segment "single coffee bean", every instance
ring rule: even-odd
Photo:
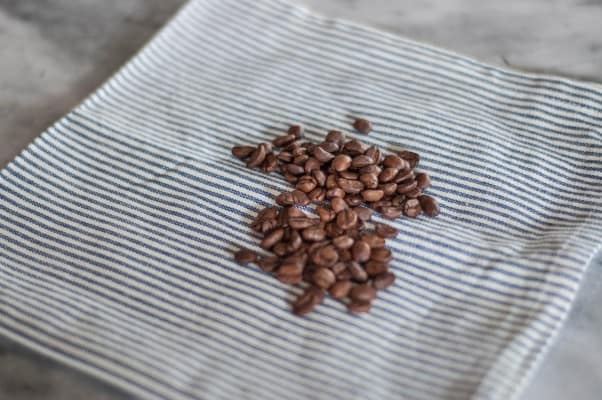
[[[313,203],[318,203],[323,202],[326,198],[326,190],[323,188],[315,188],[315,189],[311,191],[308,195],[309,200]]]
[[[310,286],[297,298],[293,305],[293,312],[298,315],[305,315],[309,313],[315,309],[315,307],[323,302],[325,296],[322,290],[314,286]]]
[[[261,168],[264,173],[268,173],[268,174],[274,171],[275,171],[278,166],[278,161],[273,153],[269,153],[266,157],[261,167]]]
[[[272,140],[272,144],[277,147],[284,147],[296,140],[296,136],[293,134],[286,134],[288,135],[281,136]]]
[[[302,230],[301,234],[304,240],[314,242],[323,241],[326,237],[326,232],[322,227],[318,226],[313,226],[315,227],[310,227]]]
[[[325,140],[328,141],[336,143],[341,147],[343,146],[345,139],[345,135],[340,131],[333,130],[329,132],[328,133]]]
[[[294,157],[290,152],[285,152],[283,151],[279,153],[278,152],[277,159],[285,163],[291,163]]]
[[[284,175],[283,176],[286,181],[294,185],[298,181],[298,177],[294,175],[287,172],[286,172],[282,174]]]
[[[294,204],[294,200],[291,192],[284,192],[277,196],[275,200],[278,205],[283,206],[290,206]]]
[[[309,256],[313,257],[317,251],[321,249],[323,247],[329,244],[329,240],[323,240],[323,241],[311,243],[306,249]]]
[[[423,190],[429,187],[431,182],[428,174],[423,172],[421,172],[416,174],[415,178],[419,189]]]
[[[234,146],[231,151],[233,156],[242,160],[247,158],[254,152],[256,148],[252,146]]]
[[[302,147],[295,147],[291,152],[294,158],[293,159],[293,163],[295,159],[300,156],[307,156],[308,151],[306,148]]]
[[[310,218],[303,216],[301,217],[291,217],[288,219],[288,223],[291,228],[296,229],[304,229],[315,226],[319,223],[319,220],[314,218]]]
[[[376,147],[374,146],[370,146],[364,153],[364,155],[369,157],[373,160],[375,164],[377,164],[381,162],[381,154],[380,150]]]
[[[354,243],[354,239],[351,237],[347,235],[343,235],[335,238],[332,240],[332,244],[337,248],[341,250],[346,249],[348,249],[352,247]]]
[[[303,275],[284,276],[280,276],[276,274],[276,279],[282,283],[287,285],[291,285],[292,286],[297,285],[302,282],[303,278]]]
[[[366,242],[373,249],[382,248],[385,246],[385,242],[384,238],[381,237],[374,233],[370,232],[364,232],[361,236],[362,241]]]
[[[279,213],[278,209],[274,207],[268,207],[263,209],[259,212],[251,225],[251,228],[255,230],[259,230],[259,227],[263,221],[268,220],[274,219],[278,217]]]
[[[329,292],[332,297],[336,299],[341,299],[347,297],[348,294],[352,286],[352,282],[349,280],[340,280],[330,287]]]
[[[303,240],[301,236],[298,231],[294,230],[290,233],[290,237],[287,244],[287,252],[291,253],[292,252],[299,250],[303,244]]]
[[[349,297],[353,300],[358,301],[369,302],[373,300],[377,297],[376,291],[370,284],[366,283],[367,284],[361,284],[356,286],[351,289],[349,293]]]
[[[427,195],[423,195],[418,198],[421,207],[428,216],[433,217],[439,215],[440,209],[438,203],[436,199]]]
[[[314,171],[316,170],[320,170],[321,166],[320,162],[316,159],[312,157],[311,157],[306,160],[306,161],[304,165],[304,169],[306,174],[311,174],[313,170]]]
[[[351,180],[343,178],[338,178],[340,179],[337,179],[338,186],[346,192],[346,193],[355,194],[359,193],[363,190],[364,186],[362,182],[358,180]]]
[[[370,245],[366,241],[360,240],[355,242],[352,248],[352,254],[354,261],[359,262],[365,262],[370,259],[371,251]]]
[[[342,235],[346,232],[341,228],[334,221],[330,223],[329,223],[325,226],[325,230],[328,237],[330,238],[334,238]]]
[[[372,249],[370,257],[370,261],[371,260],[387,264],[391,262],[393,258],[392,253],[389,249],[385,248],[379,248],[377,249]]]
[[[316,211],[319,216],[321,221],[324,222],[329,222],[335,219],[336,217],[336,212],[329,207],[325,206],[320,206],[316,208]]]
[[[336,175],[335,174],[331,174],[327,176],[326,180],[325,185],[327,189],[337,188],[338,186],[337,179],[338,179]]]
[[[322,149],[329,153],[334,153],[338,152],[340,148],[338,144],[334,142],[329,141],[325,141],[319,145]]]
[[[336,276],[330,269],[322,267],[324,268],[318,268],[313,274],[312,278],[315,285],[322,289],[327,289],[331,287],[336,281]]]
[[[397,193],[401,194],[405,194],[410,192],[417,188],[417,183],[414,179],[411,179],[404,181],[397,184]]]
[[[331,266],[331,269],[335,275],[336,275],[343,271],[347,269],[347,266],[345,262],[341,261],[340,261]],[[340,259],[341,252],[339,253],[339,257]]]
[[[345,209],[337,214],[337,218],[336,220],[337,224],[341,229],[345,230],[350,229],[356,225],[358,220],[357,216],[353,210],[349,209]]]
[[[355,301],[351,301],[347,306],[348,311],[356,314],[369,312],[371,309],[371,302]]]
[[[317,185],[320,187],[324,187],[326,180],[326,174],[321,170],[313,170],[311,173],[314,178],[315,180],[316,178]]]
[[[404,182],[410,180],[414,180],[415,176],[414,177],[414,172],[411,170],[404,170],[406,171],[401,171],[397,174],[393,180],[393,182],[398,183]]]
[[[378,178],[380,183],[384,183],[392,181],[398,173],[398,170],[394,168],[385,168],[380,174]]]
[[[369,174],[364,174],[360,175],[359,180],[364,184],[365,188],[370,189],[376,189],[379,183],[378,175],[374,173],[367,173]]]
[[[416,188],[404,194],[405,197],[410,198],[415,198],[419,197],[422,193],[420,189],[418,188]]]
[[[418,199],[408,199],[404,202],[403,207],[403,213],[407,216],[411,218],[415,218],[421,214],[422,210],[420,203]]]
[[[356,207],[363,203],[363,198],[361,197],[363,196],[355,194],[357,195],[348,195],[344,198],[346,203],[350,206],[348,207]]]
[[[373,260],[371,260],[366,263],[365,270],[367,274],[371,277],[373,277],[386,272],[388,271],[388,265],[385,263]]]
[[[399,157],[400,157],[406,161],[407,161],[411,169],[414,169],[419,164],[420,158],[419,154],[409,151],[406,150],[399,153],[398,152]]]
[[[372,130],[372,125],[370,121],[366,119],[360,118],[353,123],[353,127],[358,131],[363,134],[367,134],[371,132]]]
[[[355,282],[362,283],[367,281],[368,279],[368,275],[365,269],[357,262],[353,261],[349,261],[347,264],[347,268],[351,275],[351,277]]]
[[[379,275],[375,276],[372,283],[374,288],[377,290],[382,290],[386,289],[392,285],[395,281],[395,275],[390,272],[386,272]]]
[[[351,180],[358,180],[359,178],[359,174],[355,172],[347,171],[343,171],[339,173],[340,177],[343,178]]]
[[[369,174],[374,174],[377,176],[382,172],[382,168],[375,164],[371,165],[369,165],[364,167],[359,170],[360,175]]]
[[[331,199],[331,207],[334,212],[338,214],[342,211],[348,209],[348,205],[347,204],[342,198],[343,197],[336,197]]]
[[[316,181],[313,177],[308,175],[305,175],[301,177],[297,183],[296,188],[301,191],[305,193],[309,193],[310,192],[317,186],[317,182]]]
[[[279,257],[275,256],[265,256],[260,258],[257,262],[258,265],[260,269],[264,271],[269,272],[273,271],[279,267],[280,261]]]
[[[313,263],[318,266],[329,267],[335,264],[338,260],[338,253],[335,247],[331,245],[328,245],[321,248],[316,252],[312,258]]]
[[[392,182],[388,182],[390,183],[379,184],[378,189],[383,191],[385,197],[386,196],[391,196],[395,194],[397,189],[397,184]]]
[[[369,202],[373,202],[378,201],[382,199],[385,193],[381,190],[377,190],[369,189],[370,190],[365,190],[361,192],[362,197],[364,201]]]
[[[258,231],[265,234],[266,233],[271,231],[277,227],[281,225],[278,219],[274,219],[270,220],[264,220],[260,225]]]
[[[277,274],[279,278],[290,277],[302,275],[304,267],[304,265],[299,263],[293,263],[295,262],[288,263],[284,262],[277,270]]]
[[[277,243],[281,241],[284,235],[284,229],[282,228],[278,228],[266,235],[261,244],[261,247],[266,250],[271,248]]]
[[[366,207],[355,207],[354,210],[358,217],[360,221],[369,221],[372,215],[372,210]]]
[[[346,193],[345,192],[344,190],[338,187],[330,189],[328,189],[326,193],[326,197],[331,199],[336,198],[340,198],[344,197]]]
[[[302,126],[298,125],[293,125],[288,129],[288,133],[294,135],[296,139],[298,139],[302,137],[304,130],[304,129]]]
[[[351,156],[362,155],[366,149],[365,145],[362,143],[354,139],[349,141],[344,145],[343,150],[343,151]]]
[[[376,224],[375,226],[375,230],[378,235],[384,238],[393,238],[397,236],[399,231],[395,228],[389,225],[383,224]]]
[[[374,164],[374,160],[370,157],[365,155],[360,155],[355,157],[354,157],[351,164],[351,167],[355,169],[359,169],[366,166]]]
[[[289,173],[297,176],[299,175],[303,175],[305,172],[305,170],[303,166],[295,164],[288,164],[287,167],[287,172],[289,172]]]
[[[296,149],[301,148],[301,144],[299,141],[295,141],[283,148],[283,151],[291,153],[296,150]]]
[[[384,206],[386,207],[380,207],[378,211],[380,212],[383,217],[390,219],[395,219],[400,217],[404,213],[402,209],[403,208],[388,206]]]
[[[309,204],[310,202],[309,197],[308,199],[307,194],[301,191],[296,189],[291,192],[291,195],[295,206],[296,205],[305,206]]]
[[[323,163],[327,162],[331,160],[335,157],[333,154],[328,152],[321,147],[319,146],[314,148],[313,153],[314,157],[319,161]]]
[[[345,269],[345,270],[336,275],[337,280],[341,281],[342,280],[348,280],[352,279],[352,277],[350,271],[347,269]]]
[[[244,264],[256,262],[257,260],[257,254],[253,251],[246,249],[241,249],[235,253],[235,261],[240,264]]]
[[[406,199],[404,195],[397,195],[391,198],[391,205],[393,206],[400,207]]]
[[[264,143],[261,143],[251,154],[247,162],[247,167],[250,168],[254,168],[260,166],[264,161],[267,154],[267,152],[266,147]]]
[[[383,166],[387,168],[391,168],[395,169],[399,171],[400,170],[407,169],[408,165],[405,160],[404,160],[400,157],[396,155],[388,155],[383,161]]]

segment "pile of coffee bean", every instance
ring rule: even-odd
[[[273,255],[260,256],[254,250],[242,249],[235,254],[236,261],[242,264],[255,263],[264,271],[273,273],[278,280],[286,284],[297,285],[304,281],[310,284],[293,305],[293,311],[300,315],[307,314],[323,301],[326,292],[345,303],[349,311],[356,313],[369,311],[378,291],[386,289],[394,283],[395,275],[387,268],[394,256],[385,245],[385,240],[399,235],[396,228],[383,224],[374,224],[372,231],[367,226],[374,210],[389,220],[404,216],[416,219],[422,212],[432,217],[440,214],[437,200],[421,192],[430,186],[430,177],[424,172],[414,172],[421,158],[417,153],[406,150],[384,156],[377,147],[367,145],[355,139],[347,140],[343,132],[332,130],[321,144],[302,141],[303,130],[302,126],[292,126],[285,135],[257,146],[237,146],[232,149],[232,155],[246,162],[248,168],[259,168],[267,173],[278,170],[295,188],[278,195],[275,200],[278,206],[265,208],[259,212],[250,228],[264,235],[260,246]],[[353,125],[360,132],[366,134],[372,130],[371,122],[360,118]],[[315,216],[311,216],[299,208],[316,203]]]

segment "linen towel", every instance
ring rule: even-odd
[[[131,62],[80,106],[42,134],[0,174],[0,334],[122,388],[143,399],[484,399],[516,399],[564,321],[585,269],[600,249],[602,233],[602,87],[591,84],[506,70],[351,23],[319,17],[281,0],[193,0]],[[284,286],[255,267],[236,265],[232,252],[241,247],[255,248],[260,240],[248,227],[258,208],[273,204],[274,196],[290,186],[279,176],[249,170],[229,154],[232,146],[269,140],[283,133],[290,124],[304,124],[309,140],[320,140],[330,128],[349,132],[356,116],[370,118],[376,129],[363,140],[392,152],[406,147],[423,155],[421,164],[433,177],[431,193],[440,200],[442,211],[438,218],[399,219],[393,223],[402,233],[392,243],[397,284],[381,294],[370,315],[353,316],[331,298],[306,319],[291,315],[290,302],[301,289]]]

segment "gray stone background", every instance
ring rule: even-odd
[[[0,166],[5,165],[38,134],[77,104],[107,78],[162,26],[184,0],[0,0]],[[602,0],[296,0],[320,13],[353,20],[470,55],[486,62],[532,71],[539,71],[602,82]],[[602,306],[602,261],[600,257],[591,266],[569,320],[529,388],[523,396],[524,400],[597,400],[602,398]],[[130,396],[36,354],[0,337],[0,400],[126,400]]]

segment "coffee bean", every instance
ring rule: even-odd
[[[305,315],[309,313],[314,310],[316,306],[322,303],[324,299],[324,294],[322,290],[314,286],[310,286],[297,298],[293,305],[293,312],[298,315]]]
[[[351,275],[351,278],[356,282],[362,283],[367,281],[368,279],[368,275],[366,271],[358,262],[354,261],[349,261],[347,264],[347,268]]]
[[[410,180],[414,180],[415,176],[414,177],[414,172],[411,170],[404,170],[406,171],[401,171],[397,174],[393,180],[393,182],[398,183],[404,182]]]
[[[297,180],[298,182],[298,177],[294,175],[287,172],[286,172],[282,174],[284,175],[283,176],[286,181],[292,184],[296,184]]]
[[[257,254],[253,251],[246,249],[241,249],[235,253],[235,261],[240,264],[244,264],[251,263],[257,261]]]
[[[365,145],[360,142],[356,140],[353,140],[346,142],[343,148],[344,151],[351,156],[362,155],[366,149]]]
[[[354,227],[357,223],[358,218],[354,211],[350,209],[345,209],[337,214],[337,218],[336,220],[337,224],[341,229],[346,230]]]
[[[336,175],[332,174],[331,174],[327,176],[326,180],[325,185],[327,189],[338,188],[337,177]]]
[[[354,287],[350,290],[349,295],[350,298],[355,301],[369,302],[375,299],[377,295],[376,291],[370,284],[366,283],[365,284],[361,284]]]
[[[364,167],[359,170],[360,175],[369,174],[374,174],[377,176],[382,172],[382,168],[375,164],[371,165],[369,165]]]
[[[266,250],[271,248],[272,247],[282,239],[284,235],[284,229],[282,228],[278,228],[266,235],[261,244],[261,247]]]
[[[300,156],[307,156],[308,158],[308,151],[306,148],[302,147],[297,147],[291,151],[291,153],[293,156],[293,163]]]
[[[361,195],[354,194],[356,195],[348,195],[344,198],[349,207],[356,207],[363,203],[363,199]]]
[[[374,173],[367,173],[369,174],[364,174],[360,175],[359,179],[364,185],[366,189],[376,189],[379,183],[378,175]]]
[[[398,152],[399,157],[400,157],[409,163],[410,168],[413,169],[419,164],[420,158],[419,154],[409,151],[406,150],[399,153]]]
[[[337,222],[331,222],[326,225],[325,228],[326,233],[329,238],[334,238],[342,235],[345,234],[345,231],[339,227],[336,223]]]
[[[385,168],[380,174],[378,177],[379,181],[379,182],[384,183],[392,181],[398,173],[398,170],[394,168]]]
[[[374,288],[377,290],[382,290],[386,289],[392,285],[395,281],[395,275],[390,272],[386,272],[379,275],[375,276],[372,283]]]
[[[296,186],[297,189],[305,193],[308,193],[312,191],[317,185],[317,184],[316,180],[312,177],[308,175],[305,175],[300,178],[299,179]]]
[[[340,198],[344,197],[346,193],[345,192],[344,190],[338,187],[330,189],[328,189],[326,193],[326,197],[330,199],[339,198]]]
[[[343,178],[338,178],[337,181],[338,186],[347,193],[354,194],[360,193],[363,190],[364,186],[362,182],[358,180],[351,180]]]
[[[398,170],[402,170],[407,169],[408,165],[406,161],[400,157],[396,155],[388,155],[383,161],[383,163],[384,167],[388,168],[392,168]]]
[[[280,257],[281,257],[285,256],[288,252],[286,243],[282,242],[278,242],[280,243],[276,243],[271,250],[273,253]]]
[[[381,190],[376,190],[368,189],[370,190],[365,190],[361,192],[362,197],[364,201],[369,202],[373,202],[378,201],[382,199],[385,193]]]
[[[272,144],[277,147],[284,147],[288,145],[297,139],[295,135],[293,134],[286,134],[288,135],[281,136],[272,140]]]
[[[335,153],[339,151],[340,147],[337,143],[329,141],[325,141],[319,145],[322,149],[329,153]]]
[[[323,163],[332,160],[335,156],[331,153],[328,152],[321,147],[319,146],[315,148],[314,147],[313,153],[314,157],[319,161]]]
[[[384,207],[388,207],[392,205],[391,201],[387,199],[384,199],[377,202],[369,203],[369,206],[374,209],[378,209],[377,210]]]
[[[305,161],[304,168],[306,174],[310,174],[314,171],[320,170],[321,165],[319,161],[315,158],[311,157]]]
[[[320,206],[316,208],[316,211],[319,216],[321,221],[324,222],[329,222],[335,219],[336,217],[336,212],[329,207],[324,206]]]
[[[331,269],[335,275],[336,275],[343,271],[347,269],[347,267],[346,263],[340,260],[340,261],[331,266]],[[345,253],[343,252],[339,252],[339,258],[340,258],[342,253]]]
[[[306,249],[309,256],[313,257],[318,250],[329,244],[329,240],[323,240],[323,241],[311,243]]]
[[[337,280],[341,281],[342,280],[351,280],[352,278],[350,271],[347,269],[345,269],[345,270],[336,275]]]
[[[354,313],[365,313],[370,311],[371,309],[371,302],[353,301],[351,301],[347,306],[348,311]]]
[[[294,286],[292,285],[297,285],[302,282],[303,278],[303,275],[286,276],[282,276],[276,275],[276,279],[282,283],[284,284]]]
[[[355,169],[359,169],[366,166],[374,164],[374,160],[370,157],[365,155],[360,155],[355,157],[354,157],[351,164],[351,167]]]
[[[397,184],[397,193],[401,194],[405,194],[410,192],[417,188],[417,183],[414,179],[411,179],[404,181]]]
[[[386,207],[380,207],[378,211],[380,212],[383,217],[390,219],[395,219],[399,217],[403,214],[403,212],[402,208],[389,206],[384,206]]]
[[[261,270],[268,272],[274,271],[279,266],[280,262],[280,261],[279,257],[275,256],[265,256],[260,258],[257,262],[258,265]]]
[[[346,202],[340,197],[336,197],[331,199],[331,207],[334,212],[338,214],[342,211],[347,209],[349,208]]]
[[[316,286],[322,289],[327,289],[331,287],[336,281],[336,277],[334,273],[330,269],[326,268],[319,268],[312,274],[313,281]]]
[[[361,133],[363,134],[367,134],[371,132],[372,130],[372,125],[370,121],[366,119],[361,118],[354,121],[353,127]]]
[[[371,252],[371,248],[369,244],[362,240],[360,240],[355,242],[352,248],[352,254],[354,261],[359,262],[365,262],[370,258]]]
[[[310,218],[303,216],[301,217],[289,217],[288,222],[289,226],[294,229],[304,229],[315,226],[319,223],[319,220],[314,218]]]
[[[369,157],[373,160],[375,164],[377,164],[381,162],[381,154],[380,150],[376,147],[374,146],[370,146],[364,153],[364,155]]]
[[[366,207],[355,207],[354,210],[358,217],[360,221],[366,221],[370,220],[373,211]]]
[[[340,280],[330,287],[329,292],[329,293],[333,298],[338,299],[346,298],[352,286],[352,282],[349,280]]]
[[[366,262],[365,270],[367,274],[371,277],[384,273],[388,271],[388,265],[385,263],[373,260]]]
[[[391,198],[391,205],[393,206],[400,207],[403,203],[405,200],[405,196],[403,195],[397,195]]]
[[[263,209],[258,213],[251,226],[254,230],[258,230],[254,228],[259,226],[263,221],[267,220],[274,219],[278,216],[279,212],[277,208],[273,207],[268,207]]]
[[[293,204],[296,205],[305,206],[309,204],[310,202],[309,197],[308,199],[307,194],[301,191],[296,189],[291,192],[291,195],[293,200]]]
[[[415,178],[419,189],[423,190],[429,187],[431,182],[430,183],[430,179],[429,175],[423,172],[421,172],[416,174]]]
[[[323,202],[326,198],[326,190],[323,188],[315,188],[315,189],[311,191],[308,195],[309,200],[313,203],[318,203]]]
[[[345,139],[345,135],[340,131],[334,130],[330,131],[329,131],[325,139],[327,141],[333,142],[338,144],[341,148],[344,143]]]
[[[303,240],[301,236],[298,231],[294,230],[290,233],[290,237],[288,240],[286,251],[290,253],[296,251],[301,248],[303,244]]]
[[[381,237],[374,233],[370,232],[364,232],[361,236],[362,241],[366,242],[373,249],[382,248],[385,246],[385,242],[384,238]]]
[[[351,180],[358,180],[359,178],[359,174],[355,172],[349,171],[343,171],[339,173],[339,177]]]
[[[377,234],[383,238],[393,238],[397,236],[399,231],[395,228],[389,225],[383,224],[376,224],[375,226],[375,230]]]
[[[337,248],[341,250],[344,249],[348,249],[352,247],[354,243],[354,239],[351,237],[347,235],[343,235],[335,238],[332,240],[332,244]]]
[[[436,199],[427,195],[423,195],[418,198],[421,207],[428,216],[433,217],[439,215],[440,209],[438,203]]]
[[[266,147],[264,143],[261,143],[251,154],[247,162],[247,167],[250,168],[254,168],[260,166],[264,161],[267,154],[267,152]]]
[[[283,208],[281,212],[286,214],[287,218],[303,217],[307,217],[307,214],[300,209],[293,206],[294,207],[287,207]]]
[[[326,174],[321,170],[313,170],[311,173],[314,178],[315,180],[316,178],[317,185],[320,187],[324,187],[326,180]]]
[[[233,157],[234,156],[240,159],[245,159],[249,157],[255,150],[256,148],[252,146],[236,146],[231,149]]]
[[[282,193],[276,197],[276,202],[278,205],[285,206],[290,206],[294,204],[294,199],[291,192],[284,192]]]
[[[291,262],[289,263],[284,262],[277,270],[277,274],[279,278],[294,277],[302,275],[304,267],[304,264]]]
[[[262,165],[261,166],[262,171],[265,173],[270,173],[276,170],[276,169],[278,165],[278,161],[273,153],[269,153],[266,157]]]
[[[296,139],[298,139],[302,137],[304,129],[302,126],[298,125],[293,125],[288,129],[288,133],[294,135]]]
[[[421,214],[422,210],[420,203],[418,199],[408,199],[404,202],[403,207],[403,213],[407,216],[411,218],[415,218]]]
[[[378,185],[378,189],[383,191],[385,197],[386,196],[391,196],[396,193],[397,188],[397,184],[392,182],[388,182],[390,183],[386,183]]]
[[[307,241],[315,242],[323,240],[326,238],[326,232],[322,227],[318,226],[313,226],[315,227],[310,227],[302,230],[301,234],[303,238]]]
[[[313,263],[318,266],[327,267],[334,265],[338,260],[338,254],[335,247],[331,245],[328,245],[321,248],[316,252],[312,258]]]
[[[405,197],[408,198],[415,198],[419,197],[422,193],[420,189],[418,188],[416,188],[404,194]]]
[[[371,260],[387,264],[393,260],[392,252],[388,249],[384,247],[383,248],[373,249],[372,249],[370,257]]]
[[[297,176],[299,175],[303,175],[305,172],[305,170],[303,166],[295,164],[288,164],[286,168],[289,173]]]

